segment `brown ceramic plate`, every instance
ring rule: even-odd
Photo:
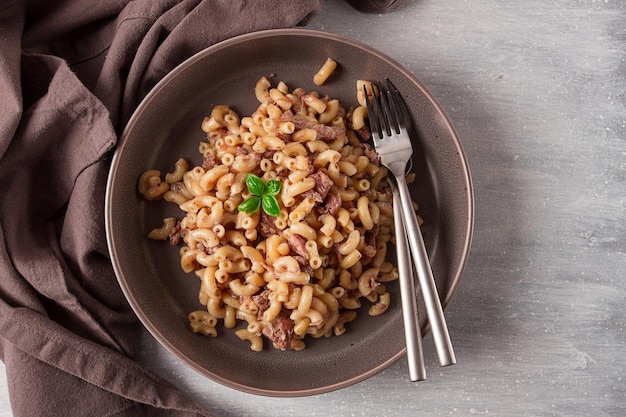
[[[473,197],[470,175],[464,152],[450,120],[435,99],[421,83],[402,66],[379,51],[356,41],[328,33],[299,29],[258,32],[233,38],[208,48],[187,60],[168,75],[147,95],[127,125],[112,162],[106,196],[106,231],[113,265],[121,286],[130,304],[144,325],[163,346],[199,373],[224,385],[250,393],[273,396],[303,396],[331,391],[359,382],[385,368],[406,354],[397,282],[389,285],[393,305],[383,316],[369,317],[365,310],[343,336],[309,340],[304,351],[278,351],[268,346],[262,353],[255,353],[230,330],[221,330],[217,338],[208,338],[194,334],[187,328],[187,314],[200,307],[197,297],[200,281],[192,274],[185,274],[180,268],[177,249],[166,243],[147,240],[146,233],[168,215],[180,216],[178,208],[167,202],[146,202],[136,192],[137,179],[144,170],[155,168],[167,173],[181,155],[199,165],[197,146],[203,138],[199,123],[215,104],[228,104],[241,115],[249,115],[258,106],[253,91],[256,80],[273,73],[292,88],[298,87],[327,93],[346,104],[355,103],[356,79],[378,80],[389,77],[403,94],[413,116],[414,166],[418,179],[411,187],[425,222],[423,232],[443,304],[447,304],[459,282],[468,257],[473,224]],[[311,78],[328,56],[340,63],[338,69],[323,87],[315,87]],[[421,325],[427,329],[424,308],[421,304]]]

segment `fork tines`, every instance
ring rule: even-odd
[[[368,91],[367,86],[364,86],[366,101],[372,134],[377,134],[372,137],[376,140],[381,139],[386,131],[387,136],[392,134],[391,128],[398,134],[402,128],[406,128],[405,113],[402,98],[399,91],[388,77],[386,79],[384,88],[380,81],[376,81],[372,82],[372,91]]]

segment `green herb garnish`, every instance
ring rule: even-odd
[[[247,174],[245,180],[248,189],[253,195],[246,199],[238,206],[238,210],[251,214],[257,212],[261,206],[266,214],[275,217],[279,216],[280,212],[280,206],[276,196],[279,194],[282,185],[279,180],[270,180],[266,183],[263,179],[253,174]]]

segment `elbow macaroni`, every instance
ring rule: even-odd
[[[332,73],[334,72],[337,66],[337,62],[331,58],[327,58],[327,59],[322,66],[314,76],[313,80],[316,85],[320,86],[324,84]]]
[[[241,117],[226,105],[216,105],[200,125],[207,138],[198,146],[203,157],[214,162],[193,167],[182,157],[162,181],[160,171],[154,169],[143,172],[138,181],[138,192],[149,200],[162,198],[179,205],[182,219],[169,218],[148,234],[150,238],[164,240],[177,234],[180,239],[181,268],[186,272],[194,272],[200,279],[199,301],[207,308],[189,313],[189,325],[193,332],[212,337],[217,335],[217,322],[222,319],[225,328],[230,329],[243,322],[246,326],[235,331],[240,340],[249,341],[251,350],[261,351],[266,337],[275,348],[301,350],[307,337],[318,337],[344,334],[346,324],[355,319],[364,299],[370,301],[369,315],[379,315],[389,307],[390,295],[383,283],[397,278],[397,268],[385,261],[386,245],[392,239],[387,225],[393,224],[388,206],[390,199],[386,170],[366,157],[354,130],[364,128],[368,111],[361,105],[348,114],[337,100],[298,88],[291,92],[283,81],[273,88],[269,79],[262,77],[254,87],[254,94],[260,104],[251,116]],[[259,212],[251,214],[237,211],[238,204],[250,195],[245,184],[245,175],[252,172],[265,180],[278,179],[282,184],[279,217],[272,217]],[[330,58],[315,76],[315,84],[322,85],[338,65]]]

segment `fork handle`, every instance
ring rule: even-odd
[[[393,200],[394,220],[398,269],[401,293],[402,311],[403,315],[409,375],[411,381],[420,381],[426,379],[426,373],[422,347],[422,338],[417,306],[416,291],[407,237],[405,232],[399,193],[395,186],[391,184],[393,196]]]
[[[446,323],[437,289],[421,232],[413,206],[411,197],[404,176],[396,176],[397,184],[399,192],[405,228],[409,239],[410,247],[424,300],[429,321],[439,361],[441,366],[447,366],[456,363],[456,360]]]

